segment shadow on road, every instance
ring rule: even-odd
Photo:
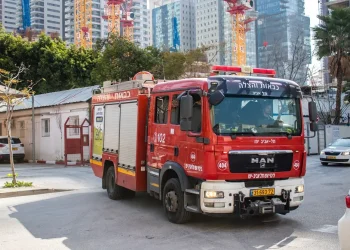
[[[110,247],[114,249],[230,249],[253,249],[257,246],[264,246],[259,249],[265,249],[293,234],[295,228],[300,227],[300,223],[285,216],[275,216],[271,218],[253,218],[244,220],[239,218],[229,217],[213,217],[202,215],[195,215],[190,223],[183,225],[170,224],[166,219],[160,202],[151,198],[145,194],[138,195],[134,200],[116,201],[109,200],[105,192],[79,192],[16,206],[17,211],[9,216],[18,220],[34,237],[44,239],[65,238],[64,243],[69,249],[104,249]]]

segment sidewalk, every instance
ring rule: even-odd
[[[16,180],[29,182],[33,182],[33,188],[28,188],[28,190],[32,189],[33,193],[43,189],[73,190],[92,188],[101,188],[101,180],[94,176],[93,172],[90,167],[66,167],[59,165],[33,164],[34,163],[15,164],[15,170],[18,175]],[[11,173],[11,169],[9,164],[0,164],[0,192],[5,192],[3,186],[5,182],[11,182],[12,178],[7,177],[7,174]],[[17,189],[12,189],[10,190],[17,191]]]

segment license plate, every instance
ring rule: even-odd
[[[250,193],[252,197],[265,196],[270,196],[275,194],[275,189],[273,188],[268,188],[264,189],[258,189],[250,190]]]
[[[17,148],[11,148],[15,151],[17,151],[19,149]]]
[[[327,156],[327,159],[336,159],[336,156]]]

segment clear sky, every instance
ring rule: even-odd
[[[309,26],[313,27],[317,25],[318,25],[318,17],[317,19],[318,11],[318,0],[305,0],[305,13],[309,16],[311,20],[311,25]],[[316,65],[318,63],[316,58],[314,57],[312,61],[312,63]],[[314,49],[314,45],[312,41],[312,52]],[[311,35],[312,37],[312,34]]]

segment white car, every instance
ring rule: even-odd
[[[25,152],[24,145],[18,137],[12,137],[11,141],[13,153],[14,160],[18,161],[19,162],[23,162],[25,157]],[[8,140],[7,136],[0,136],[0,161],[10,160],[9,159],[9,147]]]
[[[340,246],[341,250],[350,250],[350,190],[349,193],[346,197],[345,199],[346,205],[346,210],[344,216],[339,220],[338,225],[338,233],[340,244]]]
[[[348,138],[342,138],[337,140],[333,143],[331,144],[325,149],[321,151],[320,158],[321,164],[326,166],[330,163],[345,164],[350,164],[350,137],[346,137]]]

